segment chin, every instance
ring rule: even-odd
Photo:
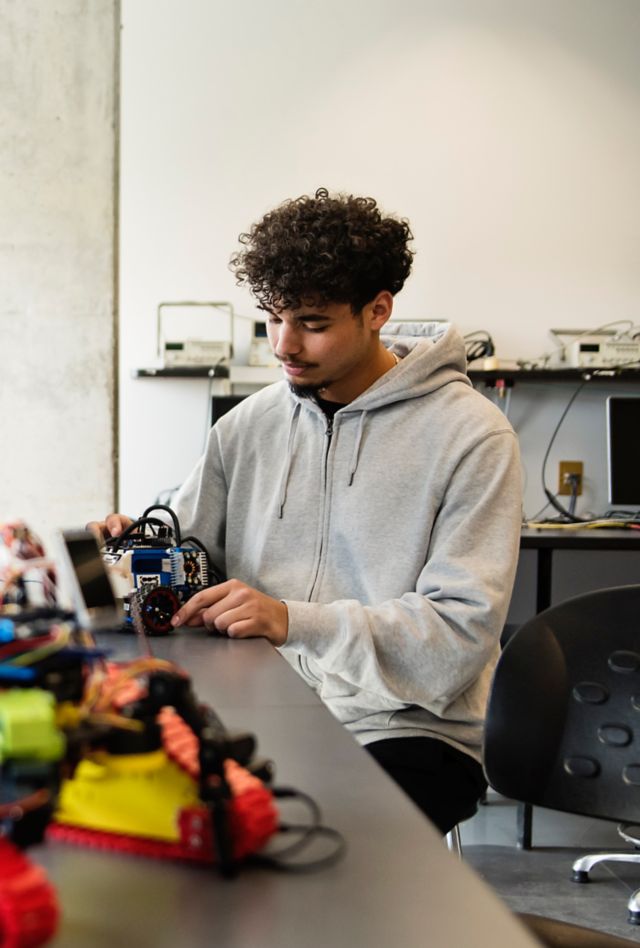
[[[292,392],[299,397],[306,398],[315,399],[319,392],[325,385],[321,385],[309,384],[310,385],[299,384],[289,381],[288,384]]]

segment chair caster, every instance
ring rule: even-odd
[[[590,881],[589,875],[587,871],[583,870],[573,870],[571,878],[571,881],[584,884]]]
[[[634,912],[629,912],[628,917],[628,923],[636,926],[640,926],[640,911],[632,911]]]

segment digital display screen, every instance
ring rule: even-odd
[[[86,607],[90,609],[107,607],[114,608],[116,604],[112,587],[95,538],[90,535],[86,537],[71,538],[65,535],[64,540]]]
[[[163,569],[162,559],[167,556],[163,551],[162,554],[156,557],[142,557],[138,555],[135,558],[135,569],[137,573],[154,574],[159,574]]]
[[[267,327],[265,322],[254,322],[254,338],[267,338]]]
[[[609,485],[609,502],[614,505],[640,506],[640,397],[632,396],[610,396],[607,401],[607,438]]]

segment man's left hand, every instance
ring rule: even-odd
[[[235,578],[206,589],[192,596],[172,618],[172,626],[200,626],[226,634],[231,638],[265,637],[277,647],[286,643],[288,628],[288,610],[284,603],[258,591]]]

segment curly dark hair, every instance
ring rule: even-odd
[[[239,285],[248,285],[261,307],[269,312],[296,309],[304,305],[323,306],[332,303],[348,303],[356,314],[383,289],[395,295],[401,289],[410,272],[414,253],[407,245],[413,237],[407,221],[383,215],[373,198],[339,194],[331,197],[326,189],[320,188],[313,197],[305,196],[287,201],[267,214],[238,239],[245,248],[232,256],[230,266]]]

